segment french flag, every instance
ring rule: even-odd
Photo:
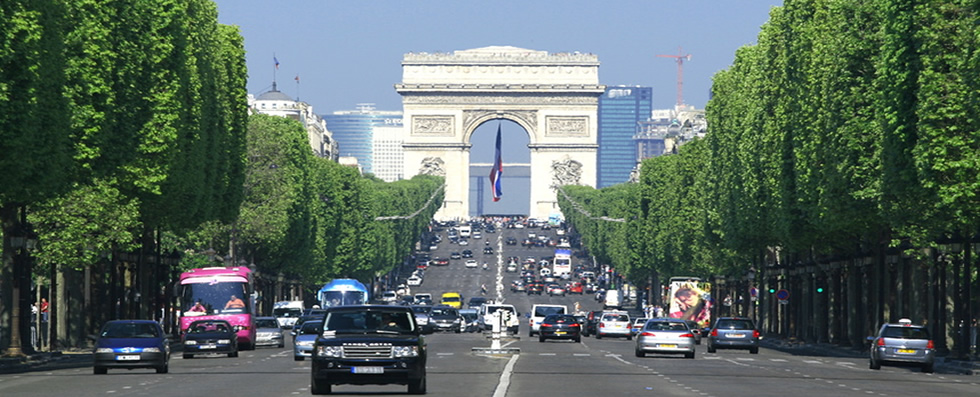
[[[493,167],[489,175],[493,200],[495,202],[499,201],[502,195],[501,184],[502,167],[501,154],[501,131],[499,123],[496,139],[495,159]]]

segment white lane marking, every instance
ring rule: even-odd
[[[554,353],[539,353],[540,356],[555,356],[558,354]]]
[[[588,353],[576,353],[572,355],[575,356],[584,357],[588,357],[592,355]]]
[[[817,360],[803,360],[804,363],[811,364],[821,364],[824,362]]]
[[[495,390],[493,397],[505,397],[508,388],[510,383],[510,377],[513,371],[513,369],[520,355],[513,355],[509,360],[504,369],[500,377],[497,388]]]
[[[783,359],[777,359],[773,358],[775,359],[770,359],[770,361],[775,362],[786,362],[789,360]]]
[[[435,354],[438,356],[450,356],[455,354],[451,352],[450,352],[442,352]]]

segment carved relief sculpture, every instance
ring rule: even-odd
[[[450,116],[414,116],[412,120],[412,134],[419,134],[453,135],[453,118]]]
[[[547,135],[552,136],[588,136],[588,117],[546,117]]]
[[[571,159],[567,154],[562,160],[552,162],[552,186],[573,185],[579,185],[582,174],[582,163]]]
[[[446,176],[446,172],[444,168],[444,162],[441,158],[437,157],[426,157],[422,160],[420,169],[418,174],[425,175],[442,176]]]

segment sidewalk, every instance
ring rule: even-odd
[[[9,374],[45,370],[83,367],[92,365],[92,354],[91,350],[80,350],[72,349],[72,350],[49,352],[40,352],[22,357],[0,357],[0,374]]]
[[[869,352],[865,350],[858,350],[850,347],[824,343],[809,343],[792,339],[784,339],[777,337],[767,336],[762,339],[761,344],[764,347],[792,354],[797,354],[827,357],[841,357],[869,359]],[[980,360],[957,360],[946,357],[936,357],[935,371],[941,373],[953,373],[967,375],[980,375]]]

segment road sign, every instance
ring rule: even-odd
[[[753,287],[749,289],[750,295],[750,296],[755,297],[757,297],[759,292],[758,288]]]
[[[789,299],[790,295],[789,291],[785,289],[781,289],[776,292],[776,296],[778,300],[783,301],[785,301]]]

